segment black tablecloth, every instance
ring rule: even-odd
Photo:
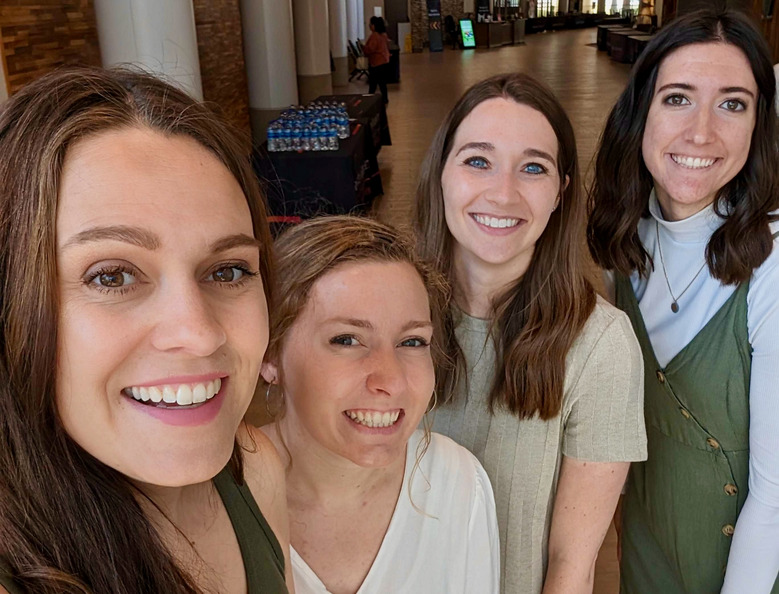
[[[369,205],[373,198],[383,193],[376,157],[365,149],[370,144],[366,140],[368,129],[360,122],[352,122],[351,127],[351,136],[341,141],[338,151],[282,152],[267,152],[267,143],[256,149],[254,155],[255,170],[264,184],[271,216],[307,218],[319,214],[346,213],[357,207]]]
[[[367,151],[372,152],[374,156],[378,155],[382,145],[392,145],[385,106],[379,94],[350,94],[348,95],[329,95],[317,97],[316,101],[344,102],[350,118],[354,119],[370,129],[369,139],[374,147],[368,147]]]

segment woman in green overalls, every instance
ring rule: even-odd
[[[588,232],[589,245],[596,262],[608,271],[616,304],[629,315],[644,352],[648,461],[632,465],[623,502],[621,541],[621,591],[626,594],[779,593],[774,585],[779,567],[779,391],[779,248],[777,219],[779,159],[776,147],[775,81],[768,49],[759,32],[745,16],[731,12],[702,11],[682,16],[663,29],[646,47],[607,122],[597,159]]]

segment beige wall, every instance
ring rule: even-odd
[[[8,87],[4,67],[4,60],[2,56],[2,49],[0,46],[0,102],[2,102],[8,98]]]
[[[384,0],[364,0],[364,18],[365,36],[366,40],[370,34],[370,30],[369,25],[370,20],[374,15],[374,7],[381,7],[382,11],[382,17],[384,17],[386,22],[386,17],[384,9]]]

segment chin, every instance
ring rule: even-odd
[[[207,482],[214,478],[228,463],[233,453],[234,439],[222,444],[217,447],[205,444],[201,447],[183,448],[179,451],[169,451],[165,454],[145,457],[146,464],[139,465],[137,459],[125,474],[133,480],[150,485],[161,487],[182,487]]]

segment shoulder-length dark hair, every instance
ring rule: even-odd
[[[211,151],[232,173],[244,191],[251,213],[255,235],[261,242],[260,270],[269,300],[272,283],[271,244],[259,187],[240,141],[221,119],[179,90],[151,76],[123,70],[67,69],[44,76],[9,99],[0,112],[0,555],[22,587],[36,593],[81,592],[135,594],[154,592],[191,593],[199,591],[192,576],[176,564],[136,499],[139,493],[126,477],[92,457],[67,435],[58,417],[55,401],[58,300],[55,229],[59,186],[69,147],[89,136],[109,130],[142,127],[168,135],[186,135]],[[242,479],[241,454],[236,444],[230,464],[237,481]]]
[[[634,66],[629,82],[610,113],[600,141],[594,180],[589,193],[590,215],[587,232],[589,248],[594,259],[601,267],[628,275],[636,269],[645,278],[654,263],[640,242],[637,229],[640,218],[649,216],[648,202],[653,182],[642,156],[642,140],[660,66],[668,55],[686,45],[701,43],[727,43],[739,48],[749,61],[758,89],[756,101],[756,122],[746,163],[739,173],[716,194],[715,209],[726,220],[713,234],[706,249],[706,258],[711,275],[727,285],[746,282],[771,253],[772,241],[769,228],[770,212],[779,208],[779,153],[777,145],[777,117],[774,109],[775,79],[768,47],[763,37],[747,16],[735,11],[707,9],[690,13],[675,20],[652,39]]]
[[[417,193],[415,229],[421,255],[435,264],[454,284],[458,284],[452,257],[454,240],[446,224],[441,176],[459,125],[480,103],[493,98],[505,98],[527,106],[543,114],[555,132],[558,144],[557,158],[561,200],[536,245],[528,271],[493,300],[493,326],[497,350],[495,383],[491,388],[489,400],[491,409],[500,405],[521,418],[539,417],[546,420],[560,414],[564,388],[566,355],[595,307],[595,292],[583,272],[581,231],[584,225],[584,206],[581,193],[576,146],[573,129],[561,105],[548,88],[526,74],[515,73],[492,77],[476,84],[466,91],[439,128],[423,163]],[[457,364],[453,370],[441,370],[439,384],[444,387],[447,400],[464,375],[464,360],[454,334],[457,312],[450,306],[445,323],[448,354]]]

